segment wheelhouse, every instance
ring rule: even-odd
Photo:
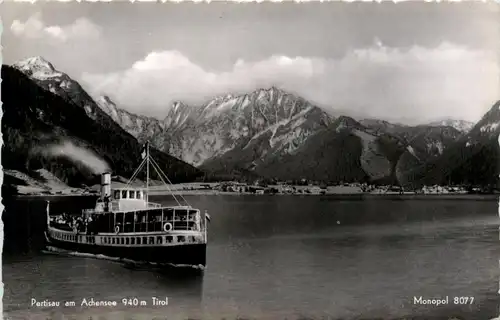
[[[112,191],[112,201],[114,205],[112,210],[120,211],[139,210],[146,209],[152,207],[157,207],[160,205],[148,203],[148,199],[146,190],[142,189],[134,188],[117,188]]]

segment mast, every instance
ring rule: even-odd
[[[146,165],[147,167],[146,186],[147,191],[149,187],[149,155],[149,143],[150,142],[146,141]]]
[[[146,201],[149,201],[149,192],[148,194],[149,188],[149,164],[150,160],[149,149],[149,141],[146,141],[146,179]]]

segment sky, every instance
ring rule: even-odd
[[[308,99],[320,107],[333,111],[348,110],[354,114],[408,123],[420,123],[446,118],[476,121],[500,98],[500,5],[490,2],[427,3],[423,2],[349,3],[344,2],[306,3],[132,3],[128,2],[98,3],[72,2],[1,3],[3,63],[10,64],[30,56],[41,56],[79,82],[93,96],[106,94],[120,107],[135,113],[164,118],[174,101],[182,101],[191,105],[200,105],[218,95],[247,93],[260,88],[275,86]]]

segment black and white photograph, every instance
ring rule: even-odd
[[[199,320],[262,319],[269,320],[364,319],[471,320],[500,319],[500,221],[499,217],[500,109],[500,4],[492,1],[434,2],[316,2],[312,1],[252,2],[167,2],[5,1],[0,4],[2,59],[1,69],[3,249],[2,253],[3,315],[6,319],[76,319]]]

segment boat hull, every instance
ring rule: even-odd
[[[191,266],[206,266],[206,243],[183,244],[166,246],[136,247],[122,247],[73,242],[63,241],[51,237],[47,231],[46,236],[50,246],[69,251],[88,254],[101,255],[113,258],[125,259],[140,262],[154,263],[160,265],[188,267]]]

